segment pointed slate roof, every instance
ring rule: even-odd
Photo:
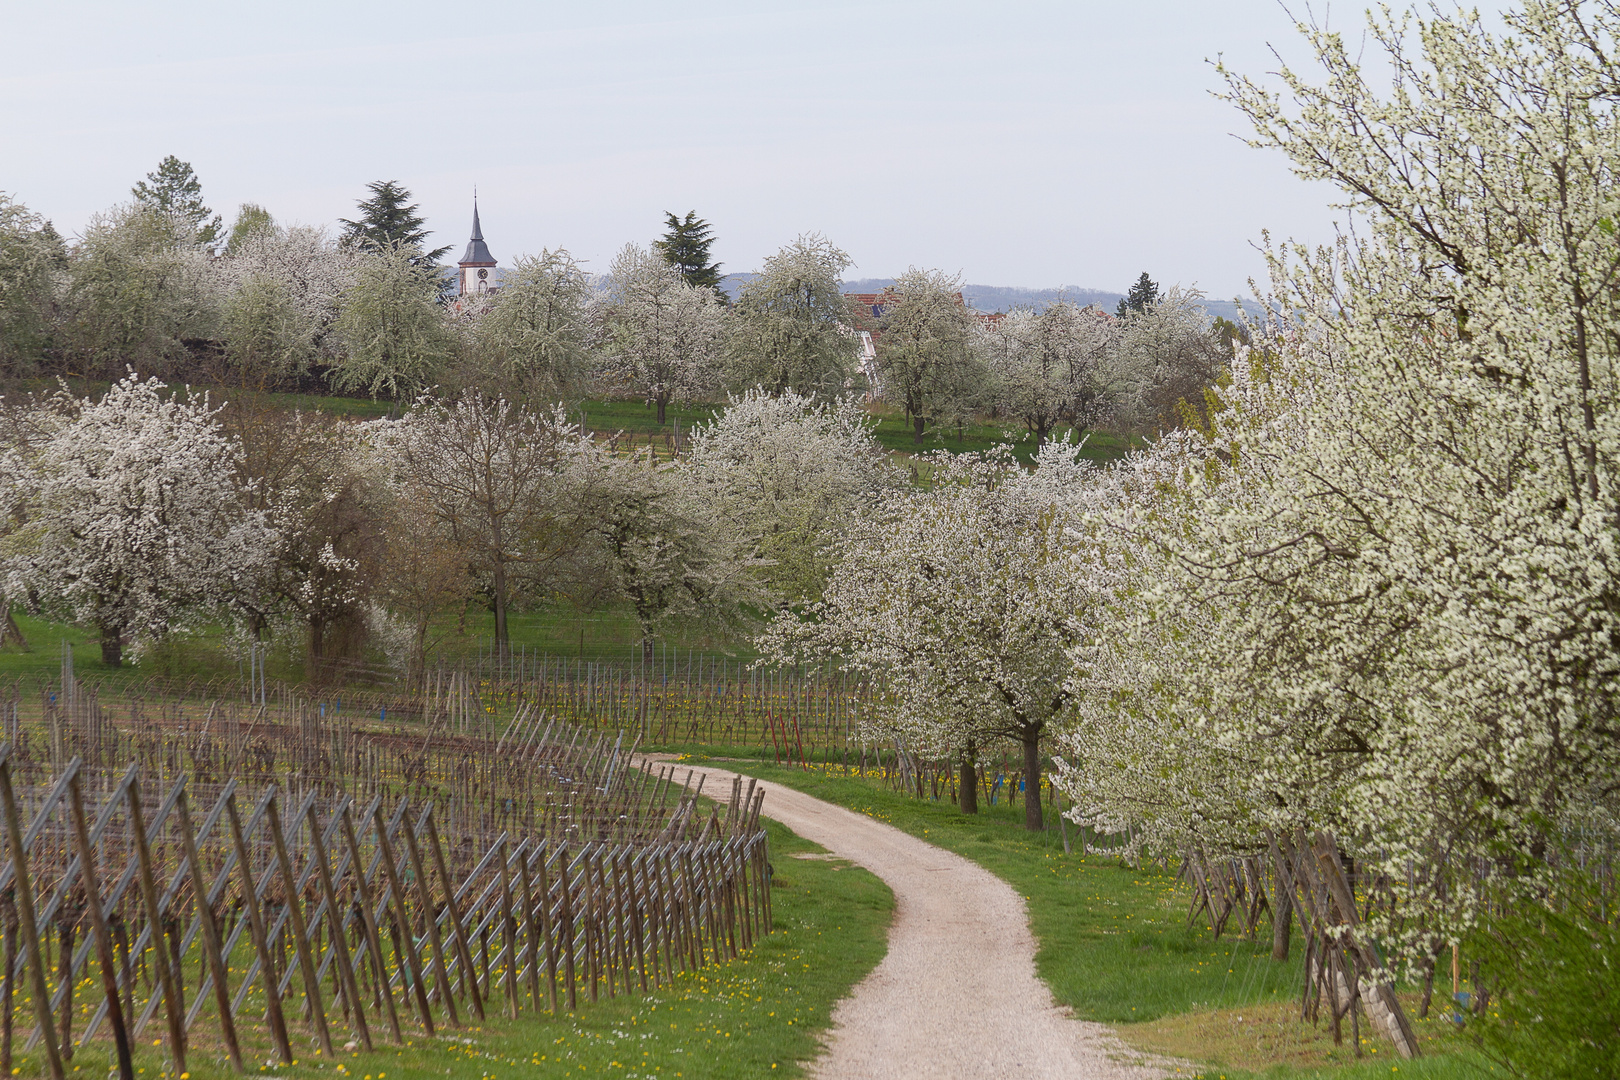
[[[477,205],[475,198],[472,234],[466,249],[458,265],[463,266],[494,266],[498,263],[487,247],[482,234]]]

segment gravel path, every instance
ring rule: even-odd
[[[1117,1080],[1162,1077],[1175,1070],[1127,1048],[1106,1025],[1073,1019],[1035,974],[1035,948],[1023,900],[1010,886],[978,865],[882,823],[777,784],[769,784],[762,811],[797,834],[874,873],[892,889],[897,905],[885,959],[835,1009],[827,1051],[811,1068],[812,1075],[833,1080],[888,1080],[892,1078],[1047,1078]],[[712,768],[693,769],[706,777],[704,793],[724,800],[734,773]]]

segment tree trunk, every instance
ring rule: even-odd
[[[1025,789],[1023,796],[1025,811],[1025,827],[1027,831],[1043,831],[1044,827],[1042,802],[1040,796],[1041,765],[1040,748],[1041,726],[1026,726],[1022,732]]]
[[[492,586],[494,615],[495,619],[495,637],[498,657],[503,661],[508,657],[510,650],[508,622],[507,585],[503,561],[496,561],[494,569]]]
[[[650,668],[654,661],[655,655],[655,642],[653,637],[649,634],[644,636],[642,640],[643,657],[644,671]]]
[[[964,814],[978,814],[976,757],[972,743],[962,753],[959,762],[959,807]]]
[[[114,627],[107,624],[101,624],[101,644],[102,660],[104,665],[112,667],[121,667],[122,659],[122,638],[121,627]]]
[[[1273,919],[1273,940],[1271,958],[1277,961],[1286,961],[1289,957],[1293,906],[1293,899],[1291,891],[1281,886],[1281,882],[1274,890],[1271,903]]]
[[[914,431],[914,443],[918,445],[922,445],[926,426],[926,419],[919,415],[913,415],[912,420]]]
[[[666,418],[668,399],[667,395],[660,395],[656,400],[656,422],[661,428],[666,422]]]
[[[4,614],[0,621],[0,647],[4,647],[9,642],[14,641],[23,653],[32,652],[30,647],[14,617],[9,603],[0,602],[0,613]]]

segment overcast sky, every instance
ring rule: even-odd
[[[695,210],[713,223],[726,271],[747,271],[799,232],[822,231],[856,259],[850,277],[892,276],[913,265],[959,272],[971,283],[1123,289],[1142,271],[1230,298],[1261,268],[1253,247],[1263,232],[1315,242],[1331,236],[1330,191],[1296,180],[1279,154],[1246,148],[1242,117],[1209,94],[1220,84],[1208,61],[1220,54],[1242,71],[1273,69],[1268,42],[1299,63],[1304,50],[1276,0],[1200,0],[961,3],[871,2],[428,3],[279,0],[275,3],[10,1],[0,45],[0,186],[73,235],[170,152],[194,164],[209,203],[230,220],[240,202],[260,202],[281,221],[328,224],[351,214],[367,180],[398,179],[417,196],[439,243],[465,244],[476,184],[488,243],[499,259],[562,245],[601,270],[621,244],[656,237],[665,210]]]

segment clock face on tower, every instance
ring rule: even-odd
[[[480,280],[484,280],[488,278],[489,273],[487,269],[482,268],[477,271],[477,276]]]

